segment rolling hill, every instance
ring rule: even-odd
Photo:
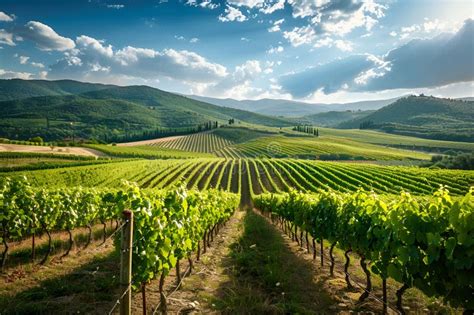
[[[0,80],[0,101],[13,100],[41,96],[52,96],[63,95],[78,94],[116,87],[113,85],[108,85],[91,83],[87,83],[70,80],[59,80],[55,81],[11,79],[9,80]]]
[[[276,127],[292,125],[287,121],[282,119],[231,108],[227,108],[209,104],[146,86],[108,87],[91,85],[87,86],[79,82],[74,86],[74,81],[66,81],[71,85],[67,88],[55,89],[51,88],[46,90],[65,94],[66,91],[75,92],[85,89],[90,89],[86,92],[74,94],[31,97],[0,102],[0,136],[12,139],[26,139],[33,136],[41,136],[47,140],[57,140],[70,137],[106,139],[116,136],[131,134],[166,128],[171,129],[190,128],[212,121],[218,121],[225,124],[231,117],[238,123],[242,122]],[[23,90],[29,95],[37,92],[36,85],[31,85],[29,81],[19,81],[15,84],[25,83]],[[0,86],[8,81],[2,80]]]
[[[293,119],[299,123],[303,124],[320,126],[327,127],[333,127],[338,125],[344,122],[362,118],[374,112],[373,110],[369,110],[363,111],[359,110],[355,111],[348,110],[344,111],[332,111],[314,114]]]
[[[215,105],[235,108],[268,115],[288,117],[298,117],[332,111],[345,111],[349,110],[354,111],[376,110],[395,101],[398,98],[382,100],[363,101],[348,103],[334,103],[330,104],[322,103],[310,103],[279,99],[242,100],[237,100],[228,98],[224,99],[215,98],[192,95],[188,98],[190,98],[206,102]]]
[[[442,140],[465,141],[474,141],[474,102],[452,99],[445,99],[428,96],[411,96],[403,98],[364,117],[347,122],[341,123],[338,127],[347,128],[377,129],[392,133]]]

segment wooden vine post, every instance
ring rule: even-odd
[[[124,210],[123,213],[123,218],[125,223],[122,229],[121,234],[121,243],[120,278],[121,292],[127,292],[121,297],[120,304],[120,315],[131,315],[131,292],[132,270],[132,253],[133,231],[133,213],[129,210]]]

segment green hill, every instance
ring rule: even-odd
[[[77,94],[115,87],[112,85],[86,83],[70,80],[46,81],[48,80],[32,80],[12,79],[10,80],[0,80],[0,101],[30,98],[31,97]]]
[[[361,111],[354,111],[349,110],[345,111],[332,111],[321,113],[313,114],[293,119],[299,123],[327,127],[331,127],[336,126],[344,122],[350,121],[361,118],[365,117],[374,112],[373,110]]]
[[[35,136],[41,136],[47,140],[56,140],[73,137],[88,139],[95,138],[106,140],[118,136],[137,133],[164,128],[176,130],[193,127],[212,121],[227,123],[228,119],[234,118],[237,123],[241,122],[269,126],[288,126],[292,124],[285,120],[240,110],[212,105],[149,87],[143,86],[117,87],[110,87],[98,90],[98,85],[95,90],[77,94],[31,97],[0,102],[0,136],[12,139],[25,139]],[[75,81],[68,81],[71,85],[67,90],[71,92],[88,88],[78,81],[77,88],[73,86]],[[18,81],[25,83],[24,90],[33,93],[37,86],[32,90],[29,81]],[[0,86],[6,82],[1,80]],[[63,85],[62,94],[66,90]]]
[[[344,128],[379,129],[387,132],[433,139],[459,141],[466,141],[470,142],[474,141],[474,102],[468,101],[450,99],[446,99],[424,96],[411,96],[401,99],[370,114],[365,117],[342,123],[337,127]]]

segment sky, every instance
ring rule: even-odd
[[[383,99],[418,93],[443,97],[457,97],[474,96],[474,1],[466,0],[188,0],[1,0],[0,5],[0,78],[45,79],[49,80],[66,79],[124,85],[147,85],[173,92],[223,98],[247,99],[276,98],[322,103]]]

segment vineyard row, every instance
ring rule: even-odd
[[[11,175],[20,174],[28,176],[34,185],[58,187],[83,185],[93,187],[118,187],[123,179],[135,182],[142,188],[167,188],[181,181],[187,182],[188,188],[197,188],[201,190],[216,188],[237,193],[241,191],[251,195],[272,192],[288,191],[291,187],[308,193],[320,189],[331,189],[343,192],[352,192],[360,188],[381,193],[397,194],[403,190],[418,194],[431,194],[442,185],[447,187],[452,194],[464,195],[474,183],[474,172],[398,167],[387,167],[365,164],[320,162],[305,160],[281,159],[214,159],[149,161],[139,161],[69,168],[65,171],[60,169],[13,173]],[[242,188],[242,175],[249,184]]]

